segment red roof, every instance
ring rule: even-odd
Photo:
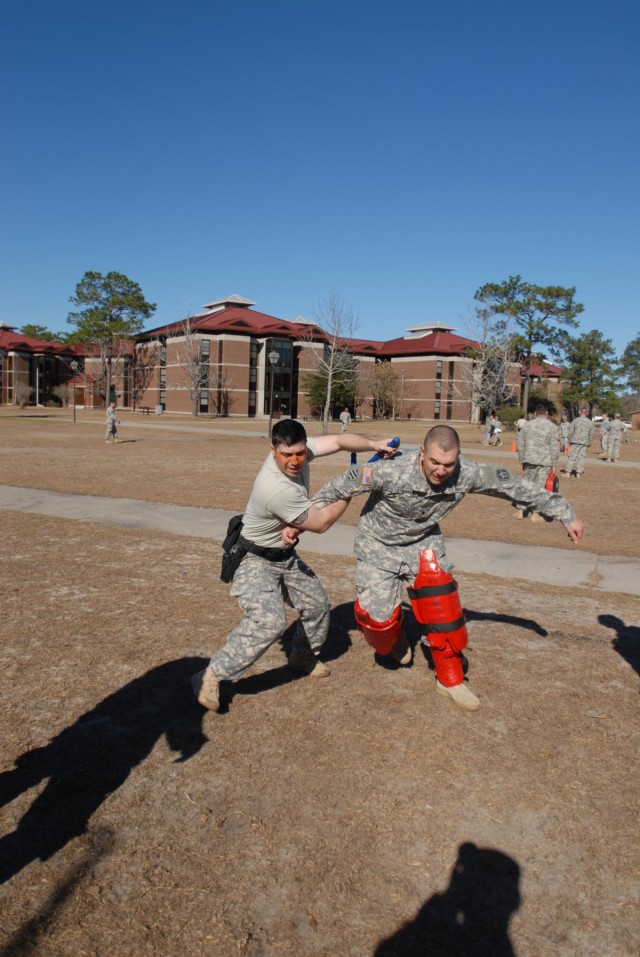
[[[46,353],[52,355],[76,355],[83,356],[86,351],[83,347],[76,345],[68,345],[29,337],[13,331],[0,329],[0,348],[9,351],[22,351],[37,354]]]
[[[305,334],[321,336],[322,332],[317,325],[282,320],[244,307],[228,307],[218,311],[189,318],[192,330],[215,333],[232,332],[266,336],[301,336]],[[179,333],[182,323],[178,321],[144,332],[141,336],[148,337],[166,332]]]
[[[540,363],[532,362],[530,368],[529,373],[530,377],[536,378],[549,377],[559,377],[563,374],[563,370],[547,362]],[[526,367],[524,361],[521,366],[521,374],[526,376]]]
[[[398,338],[385,342],[378,351],[381,356],[395,357],[419,355],[462,355],[467,348],[478,348],[479,344],[473,340],[440,330],[424,335]]]

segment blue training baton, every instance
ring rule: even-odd
[[[368,463],[372,463],[378,461],[384,457],[385,453],[381,451],[375,453],[368,461]],[[399,437],[394,437],[388,444],[389,447],[394,449],[399,446],[401,441]]]

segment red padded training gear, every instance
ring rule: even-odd
[[[402,631],[403,612],[401,607],[397,606],[389,619],[383,623],[372,619],[369,615],[360,605],[357,599],[354,605],[354,615],[366,641],[377,652],[382,655],[388,655],[401,635]]]
[[[428,639],[437,678],[445,686],[452,687],[463,682],[462,656],[461,652],[467,645],[467,631],[458,593],[458,586],[452,575],[440,567],[432,549],[427,549],[420,552],[420,568],[413,587],[408,590],[416,620],[426,626]]]

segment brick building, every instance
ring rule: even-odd
[[[326,348],[327,336],[316,324],[302,319],[284,320],[256,311],[252,301],[235,296],[206,304],[202,313],[180,322],[151,329],[137,337],[133,392],[137,406],[191,414],[195,404],[197,413],[268,418],[273,376],[273,414],[303,418],[311,412],[303,388],[304,376],[314,369],[313,354]],[[468,421],[473,415],[467,382],[472,361],[466,351],[478,344],[453,333],[453,327],[440,323],[413,326],[404,336],[384,342],[364,339],[347,339],[349,352],[357,359],[360,372],[380,363],[390,363],[400,384],[396,414],[423,419]],[[358,413],[368,418],[376,414],[373,395],[365,396]],[[517,396],[519,384],[519,369],[514,363],[512,388]],[[278,355],[278,363],[272,366],[268,355]]]
[[[62,391],[72,383],[75,363],[76,370],[82,370],[85,350],[80,347],[45,341],[22,335],[15,328],[0,322],[0,405],[45,405],[56,400],[55,390]]]
[[[185,320],[149,329],[130,342],[115,343],[111,367],[112,395],[121,407],[178,413],[268,418],[273,400],[273,415],[304,418],[312,414],[304,389],[305,376],[315,368],[314,359],[327,348],[328,337],[316,323],[300,318],[285,320],[257,311],[253,302],[236,295],[203,305],[203,311]],[[384,341],[351,338],[343,342],[358,364],[359,379],[363,384],[356,412],[362,419],[390,413],[379,408],[371,385],[376,370],[388,363],[394,383],[393,415],[439,421],[478,421],[484,410],[471,404],[473,361],[468,352],[479,344],[456,334],[450,325],[438,322],[413,325],[400,337]],[[104,367],[97,349],[31,340],[0,324],[0,404],[15,404],[27,393],[29,404],[42,405],[53,398],[55,386],[67,383],[79,407],[103,407],[105,403]],[[561,370],[546,363],[531,368],[532,385],[544,388],[550,398],[557,400],[562,389]],[[522,370],[513,362],[508,381],[516,404],[520,401]],[[71,364],[76,362],[79,368],[74,378]]]

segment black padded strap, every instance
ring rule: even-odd
[[[423,598],[429,598],[441,596],[457,591],[458,587],[456,580],[452,580],[451,582],[441,585],[425,586],[417,589],[408,587],[407,591],[411,601]]]

